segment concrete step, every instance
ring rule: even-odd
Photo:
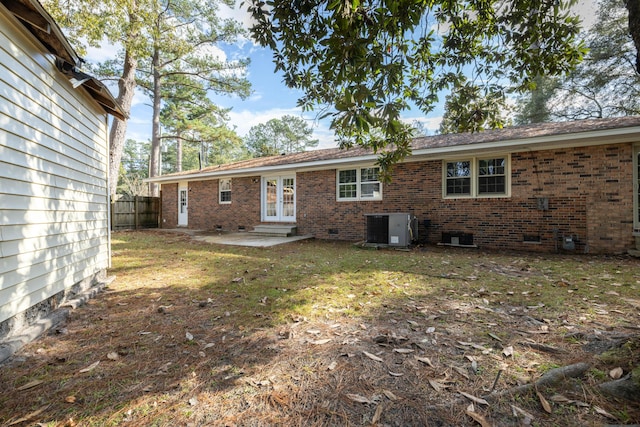
[[[284,237],[295,236],[297,229],[296,225],[287,225],[289,224],[280,225],[262,224],[254,227],[254,230],[248,232],[250,233],[265,236]]]

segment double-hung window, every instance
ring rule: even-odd
[[[367,168],[361,168],[341,170],[337,171],[337,201],[343,201],[366,200],[382,200],[382,184],[379,179],[379,167],[369,167]]]
[[[223,204],[227,204],[231,203],[231,179],[219,179],[219,203]]]
[[[510,195],[509,164],[509,156],[495,156],[497,157],[479,158],[472,158],[457,160],[443,162],[443,195],[445,198],[468,197],[507,197]]]

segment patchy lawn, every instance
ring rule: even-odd
[[[640,403],[605,397],[597,386],[640,365],[640,260],[623,257],[487,253],[483,251],[432,247],[403,251],[362,249],[345,243],[305,241],[264,249],[220,246],[192,241],[188,236],[153,231],[116,233],[113,237],[113,284],[97,298],[73,312],[68,322],[23,350],[0,368],[0,425],[89,426],[276,426],[351,426],[550,425],[579,426],[640,423]]]

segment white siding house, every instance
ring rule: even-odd
[[[81,62],[55,23],[36,0],[0,0],[0,339],[46,314],[75,293],[89,288],[103,278],[110,261],[108,173],[108,124],[109,114],[122,118],[121,110],[106,89],[91,76],[78,72],[76,66]]]

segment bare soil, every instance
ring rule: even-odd
[[[73,312],[67,322],[23,349],[0,368],[0,425],[89,426],[493,426],[588,426],[640,424],[640,402],[604,396],[598,385],[640,367],[640,260],[624,256],[610,257],[569,254],[488,253],[484,251],[430,246],[404,251],[362,249],[346,243],[303,241],[264,249],[223,246],[197,242],[185,235],[148,231],[113,234],[113,283],[105,292]],[[568,377],[561,368],[581,363],[588,369]],[[528,387],[547,374],[562,373],[543,387]]]

